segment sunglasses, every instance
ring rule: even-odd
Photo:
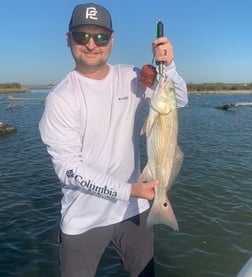
[[[85,45],[89,42],[90,38],[92,38],[98,47],[107,46],[111,37],[112,34],[105,34],[101,33],[95,34],[91,34],[83,32],[79,32],[71,31],[72,37],[75,43],[81,45]]]

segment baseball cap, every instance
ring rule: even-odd
[[[80,4],[75,7],[73,11],[71,19],[69,25],[69,30],[73,29],[75,27],[82,25],[96,25],[106,29],[110,31],[111,33],[112,31],[113,33],[111,16],[107,9],[102,6],[98,5],[94,3],[88,3],[84,4]]]

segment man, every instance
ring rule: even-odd
[[[45,109],[39,125],[41,136],[52,159],[53,164],[60,181],[63,193],[60,230],[60,268],[62,277],[90,277],[95,275],[99,261],[106,247],[111,242],[119,255],[125,269],[131,277],[142,276],[154,277],[153,246],[153,230],[145,226],[149,205],[148,200],[154,199],[154,188],[159,180],[154,180],[147,183],[139,183],[138,179],[140,175],[139,146],[139,139],[140,131],[143,121],[143,108],[148,104],[148,97],[153,93],[154,89],[143,86],[139,81],[140,69],[126,65],[111,65],[107,63],[114,41],[114,36],[110,13],[103,7],[93,3],[77,5],[72,14],[67,35],[67,43],[71,50],[76,66],[47,97]],[[165,74],[174,80],[177,96],[178,106],[184,106],[187,102],[187,93],[186,86],[182,78],[178,75],[173,59],[173,49],[167,38],[163,37],[153,41],[152,48],[156,61],[163,61],[167,66]]]

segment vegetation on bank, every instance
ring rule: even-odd
[[[188,91],[202,92],[205,91],[217,91],[215,92],[222,91],[252,91],[252,83],[206,83],[196,84],[191,83],[187,84]]]
[[[46,84],[42,85],[28,85],[26,86],[30,89],[50,89],[54,87],[56,85],[52,84]]]
[[[238,91],[243,91],[252,92],[252,83],[188,83],[187,86],[189,92],[210,92],[229,91],[233,92]],[[55,84],[39,85],[35,85],[23,86],[19,83],[15,82],[11,83],[0,83],[0,93],[4,93],[23,92],[28,92],[32,89],[48,89],[52,88]]]
[[[29,90],[29,88],[21,85],[21,84],[14,82],[12,83],[0,83],[0,93],[5,93],[22,92],[28,92]]]

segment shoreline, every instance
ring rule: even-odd
[[[30,89],[26,87],[20,87],[22,88],[17,89],[19,88],[0,88],[0,94],[16,93],[23,93],[30,92]]]
[[[204,91],[188,91],[188,94],[195,94],[199,95],[204,94],[252,94],[252,90],[221,90],[215,91],[211,90],[207,91],[208,90]]]
[[[252,94],[252,90],[204,90],[200,91],[196,90],[188,90],[188,94],[195,94],[199,95],[204,94]],[[17,93],[25,93],[30,92],[30,88],[26,87],[21,87],[20,89],[14,88],[0,88],[0,94]],[[44,88],[42,85],[41,88]],[[48,88],[50,87],[45,87]]]

